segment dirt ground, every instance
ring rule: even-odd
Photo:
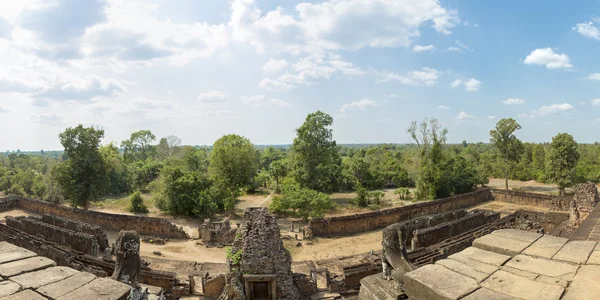
[[[327,259],[358,254],[366,253],[372,250],[377,250],[381,249],[381,230],[377,230],[357,235],[337,238],[316,238],[310,245],[308,241],[303,241],[303,245],[299,247],[295,246],[299,241],[291,240],[284,240],[284,245],[290,252],[294,261],[317,260]]]

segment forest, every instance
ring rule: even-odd
[[[78,126],[65,129],[58,137],[65,151],[7,152],[0,155],[0,188],[5,194],[36,198],[57,203],[63,203],[87,209],[91,203],[116,195],[131,195],[131,212],[148,212],[140,193],[149,194],[158,208],[168,214],[204,217],[220,212],[231,213],[238,196],[266,190],[276,192],[269,210],[277,214],[304,218],[317,217],[334,208],[329,194],[341,191],[355,191],[356,197],[351,204],[358,206],[378,205],[384,189],[395,189],[400,198],[415,200],[435,199],[472,191],[479,186],[485,186],[490,178],[529,180],[556,184],[561,193],[577,182],[600,182],[600,144],[578,144],[569,133],[560,133],[547,143],[529,143],[520,141],[516,136],[521,127],[514,119],[502,119],[490,130],[490,143],[446,144],[448,132],[434,119],[414,121],[406,131],[414,142],[410,144],[338,145],[333,138],[333,117],[318,110],[308,115],[296,131],[296,136],[290,146],[255,146],[247,138],[233,134],[225,135],[207,147],[185,146],[177,136],[157,138],[150,130],[142,130],[132,133],[129,139],[118,143],[100,144],[105,132],[99,128]]]

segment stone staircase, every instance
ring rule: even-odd
[[[364,278],[361,281],[361,285],[360,292],[358,298],[360,300],[390,300],[407,299],[399,284],[394,280],[385,280],[382,274],[378,273]]]

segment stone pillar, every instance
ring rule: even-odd
[[[140,240],[138,234],[134,231],[125,231],[121,230],[119,233],[114,251],[116,256],[115,269],[114,273],[112,275],[112,279],[123,282],[137,289],[139,286],[139,280],[142,263],[140,256]]]

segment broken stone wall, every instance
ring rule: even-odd
[[[63,206],[44,201],[14,196],[10,196],[9,199],[17,199],[19,208],[29,212],[40,214],[47,214],[100,226],[106,230],[119,231],[124,228],[134,230],[142,235],[152,235],[169,238],[190,238],[185,231],[168,220],[160,218],[115,214],[104,213],[93,211],[86,211],[81,209]]]
[[[45,214],[42,217],[42,221],[49,224],[63,228],[78,232],[89,234],[95,237],[97,241],[101,251],[110,246],[108,240],[107,236],[101,227],[96,225],[92,225],[87,223],[75,221],[51,215]]]
[[[433,245],[443,240],[460,234],[464,232],[492,222],[500,218],[500,214],[496,212],[490,212],[488,213],[480,211],[469,212],[469,214],[461,218],[433,226],[414,230],[414,236],[411,241],[411,249]]]
[[[293,281],[294,283],[297,287],[300,294],[305,296],[309,296],[317,292],[316,283],[312,281],[312,279],[306,274],[297,273],[293,273]]]
[[[492,194],[495,201],[503,202],[521,205],[526,205],[547,208],[554,211],[568,211],[572,197],[566,196],[555,196],[511,190],[492,189]]]
[[[218,222],[213,222],[209,219],[205,219],[198,229],[199,237],[203,243],[211,244],[226,245],[231,245],[235,238],[237,229],[231,227],[230,220],[226,218],[222,221]]]
[[[4,212],[12,210],[18,208],[18,201],[15,199],[5,198],[1,198],[0,201],[0,212]]]
[[[573,188],[574,194],[570,203],[569,211],[570,215],[569,225],[574,227],[578,227],[585,220],[589,214],[595,207],[600,200],[597,188],[595,184],[590,182],[586,182],[588,183],[578,184]]]
[[[509,228],[531,231],[536,231],[536,229],[541,228],[545,234],[549,234],[557,236],[561,236],[561,227],[564,229],[569,218],[569,214],[565,212],[539,212],[520,210],[517,214],[514,224]]]
[[[412,219],[421,216],[437,214],[449,211],[462,209],[477,205],[492,199],[492,195],[490,189],[485,188],[469,193],[463,194],[441,199],[394,208],[354,215],[324,218],[315,218],[310,221],[308,226],[312,231],[315,236],[337,236],[358,233],[383,228],[392,224]]]
[[[5,218],[7,226],[20,230],[29,234],[42,236],[46,240],[54,242],[61,245],[67,246],[74,250],[79,251],[94,256],[98,255],[99,246],[94,236],[84,233],[77,232],[67,229],[62,228],[49,224],[41,222],[41,219],[34,217],[7,217]]]

